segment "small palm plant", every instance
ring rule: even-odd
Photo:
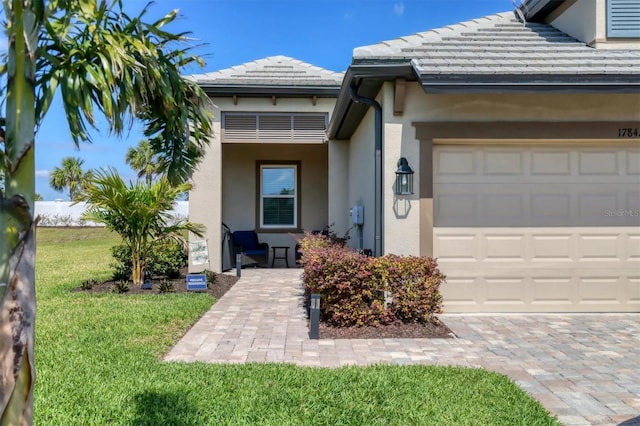
[[[203,235],[205,229],[202,225],[189,222],[185,219],[176,221],[170,214],[177,199],[182,193],[190,189],[191,185],[187,183],[172,185],[164,176],[148,186],[141,182],[132,182],[127,185],[115,170],[109,169],[96,172],[80,199],[86,201],[89,207],[83,215],[83,219],[105,224],[107,228],[119,234],[132,253],[132,278],[134,285],[142,285],[146,263],[146,256],[152,244],[164,238],[172,238],[184,242],[182,234],[187,231],[199,236]]]

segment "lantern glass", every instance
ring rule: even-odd
[[[398,160],[396,174],[395,191],[396,195],[408,195],[413,194],[413,176],[414,172],[408,164],[408,161],[403,156]]]

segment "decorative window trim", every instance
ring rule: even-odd
[[[302,232],[301,221],[301,201],[302,197],[301,190],[301,161],[260,160],[256,162],[256,216],[255,220],[256,224],[255,228],[258,232],[265,233]],[[294,222],[293,226],[271,225],[263,225],[263,205],[262,184],[262,170],[266,167],[270,167],[295,168],[295,177]]]

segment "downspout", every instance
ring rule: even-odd
[[[383,218],[382,187],[382,107],[374,98],[368,98],[358,95],[356,83],[352,81],[349,87],[349,96],[356,102],[361,103],[374,108],[375,114],[374,135],[375,143],[374,176],[375,185],[374,194],[374,229],[375,237],[373,254],[376,258],[383,255],[383,247],[382,224]]]

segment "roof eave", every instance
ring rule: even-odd
[[[532,22],[543,22],[546,17],[563,3],[566,0],[525,0],[517,7],[522,13],[527,21]]]
[[[340,91],[340,86],[309,86],[287,85],[224,85],[208,84],[204,82],[196,82],[205,92],[208,96],[241,96],[262,97],[279,96],[302,97],[312,96],[325,97],[337,97]]]
[[[375,97],[384,82],[401,78],[405,78],[409,80],[416,80],[414,69],[409,61],[404,60],[400,62],[391,60],[380,63],[354,63],[347,69],[331,118],[327,132],[329,138],[341,140],[350,138],[358,124],[366,113],[367,107],[353,101],[349,93],[349,87],[354,83],[363,89],[359,94],[366,97]]]
[[[450,74],[446,76],[438,75],[421,75],[421,84],[426,93],[527,93],[540,92],[551,93],[555,92],[570,93],[599,93],[603,92],[628,93],[632,94],[640,93],[640,80],[637,74],[602,76],[604,75],[546,75],[501,75],[479,76],[463,75],[452,79]]]

